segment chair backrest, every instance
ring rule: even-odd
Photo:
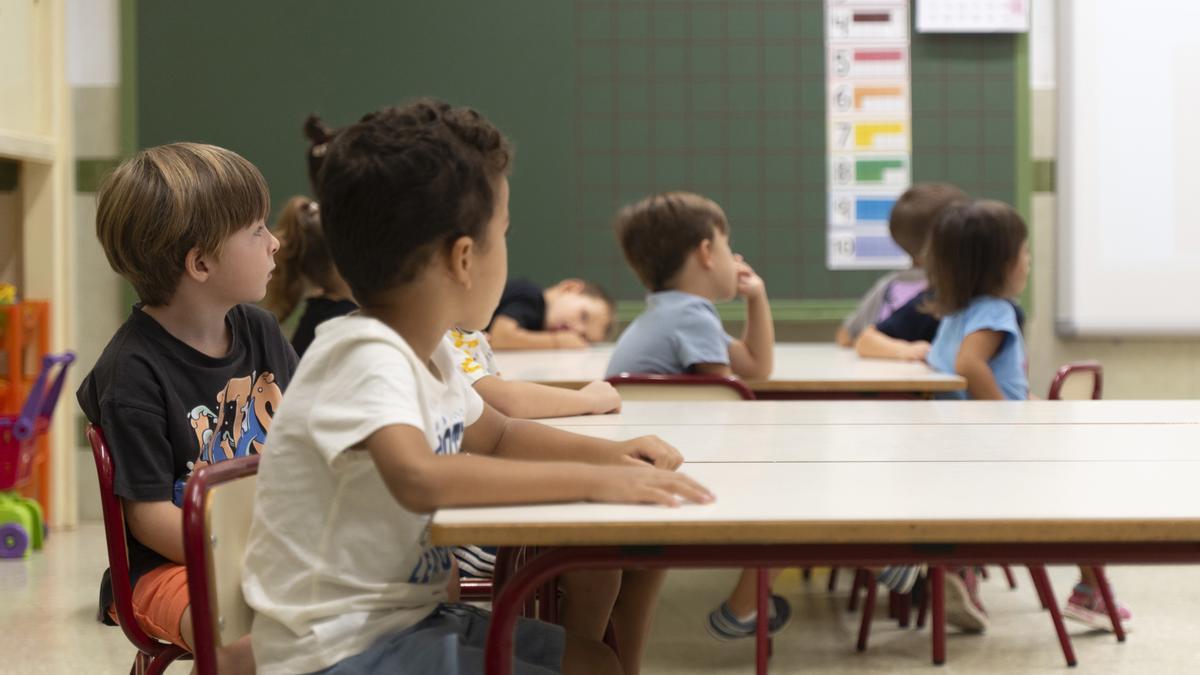
[[[109,571],[118,623],[127,637],[139,651],[153,655],[171,646],[156,640],[145,633],[137,623],[134,617],[125,521],[121,501],[113,492],[114,470],[112,457],[101,428],[89,423],[86,434],[91,446],[99,480],[100,494],[109,565]]]
[[[1091,361],[1070,363],[1059,368],[1053,378],[1047,398],[1051,400],[1062,400],[1065,386],[1069,378],[1077,373],[1092,373],[1092,388],[1090,398],[1094,400],[1101,400],[1103,390],[1103,373],[1102,366],[1099,362]]]
[[[249,455],[202,467],[191,476],[184,490],[184,548],[194,634],[193,652],[197,671],[200,675],[216,675],[215,650],[249,634],[253,615],[251,608],[246,604],[241,589],[243,558],[252,519],[259,455]]]
[[[740,380],[734,377],[695,374],[675,375],[622,373],[606,379],[619,391],[622,399],[627,401],[646,400],[678,400],[682,401],[719,400],[723,401],[754,400],[756,395]]]

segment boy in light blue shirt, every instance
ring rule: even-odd
[[[607,370],[608,376],[624,373],[695,374],[735,375],[747,379],[766,379],[773,368],[774,328],[764,283],[748,264],[731,250],[728,219],[715,202],[692,193],[678,192],[653,195],[621,210],[614,227],[626,259],[648,291],[647,308],[620,337]],[[706,625],[711,636],[722,641],[751,637],[755,632],[757,573],[746,569],[728,599],[710,613]],[[731,300],[740,295],[746,299],[745,329],[740,340],[726,334],[714,303]],[[784,597],[772,594],[768,628],[772,635],[782,630],[790,619],[791,609]]]
[[[692,372],[692,366],[699,364],[729,364],[729,348],[734,339],[726,333],[714,304],[708,298],[677,290],[667,290],[648,294],[646,311],[636,319],[621,337],[606,372],[606,378],[625,372],[671,374]]]

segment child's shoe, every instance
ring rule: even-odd
[[[968,632],[979,633],[986,631],[989,623],[987,614],[973,587],[978,584],[969,584],[955,572],[946,572],[945,577],[944,610],[946,622]]]
[[[1102,594],[1096,589],[1081,583],[1076,585],[1062,612],[1064,617],[1084,624],[1094,629],[1112,632],[1113,628]],[[1128,608],[1118,601],[1117,610],[1123,629],[1129,631],[1129,624],[1132,619],[1132,613]]]
[[[723,641],[729,641],[756,636],[756,614],[743,620],[736,617],[730,608],[727,601],[723,601],[720,606],[711,612],[706,621],[706,629],[713,638]],[[773,594],[769,597],[770,603],[768,626],[768,634],[773,636],[782,631],[790,622],[792,611],[787,599]]]

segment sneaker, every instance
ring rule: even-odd
[[[957,574],[950,572],[945,575],[945,582],[944,605],[946,622],[967,632],[980,633],[987,629],[989,621],[986,613],[978,599],[964,580]]]
[[[893,592],[904,594],[910,593],[916,581],[926,569],[925,565],[917,566],[888,566],[881,571],[876,578],[878,582]]]
[[[1086,585],[1078,583],[1075,587],[1062,612],[1064,617],[1084,624],[1094,629],[1112,632],[1113,628],[1102,594]],[[1132,619],[1132,613],[1128,608],[1118,601],[1117,610],[1123,629],[1127,631],[1131,630],[1129,626]]]
[[[706,619],[706,629],[713,638],[724,642],[756,636],[756,616],[752,616],[744,621],[738,619],[729,608],[728,602],[722,602],[720,606],[712,611]],[[772,594],[769,599],[770,603],[768,627],[769,635],[774,636],[783,630],[790,622],[792,611],[789,602],[781,596]]]

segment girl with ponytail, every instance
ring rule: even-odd
[[[304,299],[304,310],[291,341],[298,355],[302,355],[314,338],[316,326],[326,320],[347,314],[357,309],[348,285],[338,272],[334,264],[320,224],[319,206],[316,201],[302,196],[294,196],[287,202],[276,223],[274,233],[281,243],[275,258],[276,267],[263,304],[281,322],[286,321]],[[309,142],[307,161],[310,183],[315,187],[327,146],[336,133],[324,124],[317,115],[312,114],[305,120],[304,133]]]

